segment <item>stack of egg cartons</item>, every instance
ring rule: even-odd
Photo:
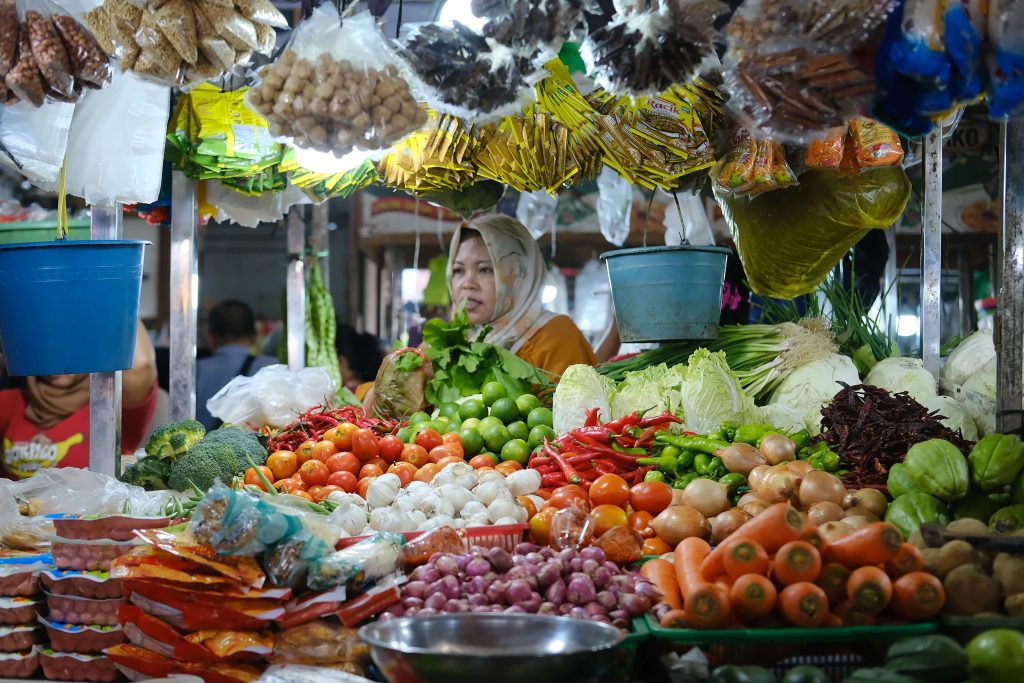
[[[45,642],[45,633],[37,619],[40,611],[46,610],[40,590],[40,572],[50,567],[51,557],[46,553],[17,551],[0,551],[0,672],[4,678],[29,678],[37,671],[39,664],[39,649]]]

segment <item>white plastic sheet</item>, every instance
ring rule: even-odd
[[[236,377],[208,400],[207,407],[211,414],[225,423],[233,424],[248,423],[261,426],[284,427],[293,421],[296,415],[324,402],[335,395],[335,386],[333,381],[322,368],[306,368],[293,373],[286,365],[272,365],[263,368],[251,377],[243,376]]]
[[[60,171],[68,144],[68,137],[75,105],[66,103],[50,102],[37,109],[29,103],[21,102],[14,105],[0,108],[0,142],[20,164],[20,169],[6,154],[0,153],[0,163],[20,173],[34,184],[41,185],[48,184],[55,187],[59,180]]]
[[[530,193],[521,193],[517,204],[516,215],[517,220],[525,226],[534,238],[538,239],[548,232],[553,232],[557,219],[556,211],[559,198],[544,191]]]
[[[597,181],[599,195],[597,205],[598,220],[601,232],[607,241],[616,246],[622,247],[629,235],[634,189],[630,182],[608,167],[604,167],[598,176]]]

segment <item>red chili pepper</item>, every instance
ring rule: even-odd
[[[677,424],[682,423],[680,419],[668,411],[660,415],[642,419],[638,422],[638,426],[646,429],[647,428],[659,426],[663,426],[667,424]]]
[[[634,446],[637,447],[646,447],[652,442],[655,435],[660,430],[660,426],[654,425],[646,429],[636,440]]]
[[[564,475],[560,472],[554,472],[542,475],[542,487],[552,487],[557,488],[565,485],[568,483]]]
[[[599,408],[593,408],[593,409],[586,411],[586,416],[584,424],[584,427],[595,427],[599,425]]]
[[[641,419],[639,413],[634,412],[627,415],[607,423],[603,425],[606,429],[618,434],[624,433],[628,427],[635,426],[639,423]]]
[[[575,438],[586,437],[604,442],[608,442],[613,434],[615,433],[605,426],[598,427],[586,427],[572,430],[566,434],[563,438]]]
[[[566,453],[563,457],[565,457],[566,461],[575,466],[585,464],[591,462],[595,456],[593,453],[570,454]]]
[[[567,462],[563,456],[554,450],[545,437],[544,449],[544,453],[555,460],[568,482],[574,484],[579,484],[582,478],[572,465]]]

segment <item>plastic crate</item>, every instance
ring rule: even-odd
[[[988,630],[999,628],[1016,630],[1024,632],[1024,618],[1020,618],[1005,616],[969,616],[941,615],[940,631],[963,644],[967,643],[976,636]]]
[[[524,540],[529,524],[519,524],[473,527],[469,527],[459,530],[466,549],[474,547],[488,548],[497,547],[513,552],[516,546]],[[369,535],[341,538],[336,545],[336,549],[340,550],[355,544],[370,537]],[[402,533],[408,542],[427,532],[416,531]]]

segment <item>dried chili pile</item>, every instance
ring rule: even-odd
[[[865,385],[850,386],[840,382],[844,387],[822,411],[822,433],[814,441],[825,441],[839,455],[844,468],[850,470],[844,478],[845,483],[859,486],[885,484],[889,469],[892,465],[903,461],[907,452],[914,444],[935,438],[943,439],[955,445],[967,456],[974,444],[964,439],[959,431],[953,431],[939,421],[946,418],[935,411],[930,411],[904,392],[893,394],[881,388]]]
[[[301,443],[305,441],[319,442],[327,431],[345,423],[353,424],[360,428],[372,429],[378,436],[394,433],[402,425],[396,421],[384,420],[368,416],[363,408],[358,406],[347,406],[335,407],[327,405],[313,407],[300,415],[297,419],[269,438],[267,447],[270,452],[281,450],[296,451]]]

